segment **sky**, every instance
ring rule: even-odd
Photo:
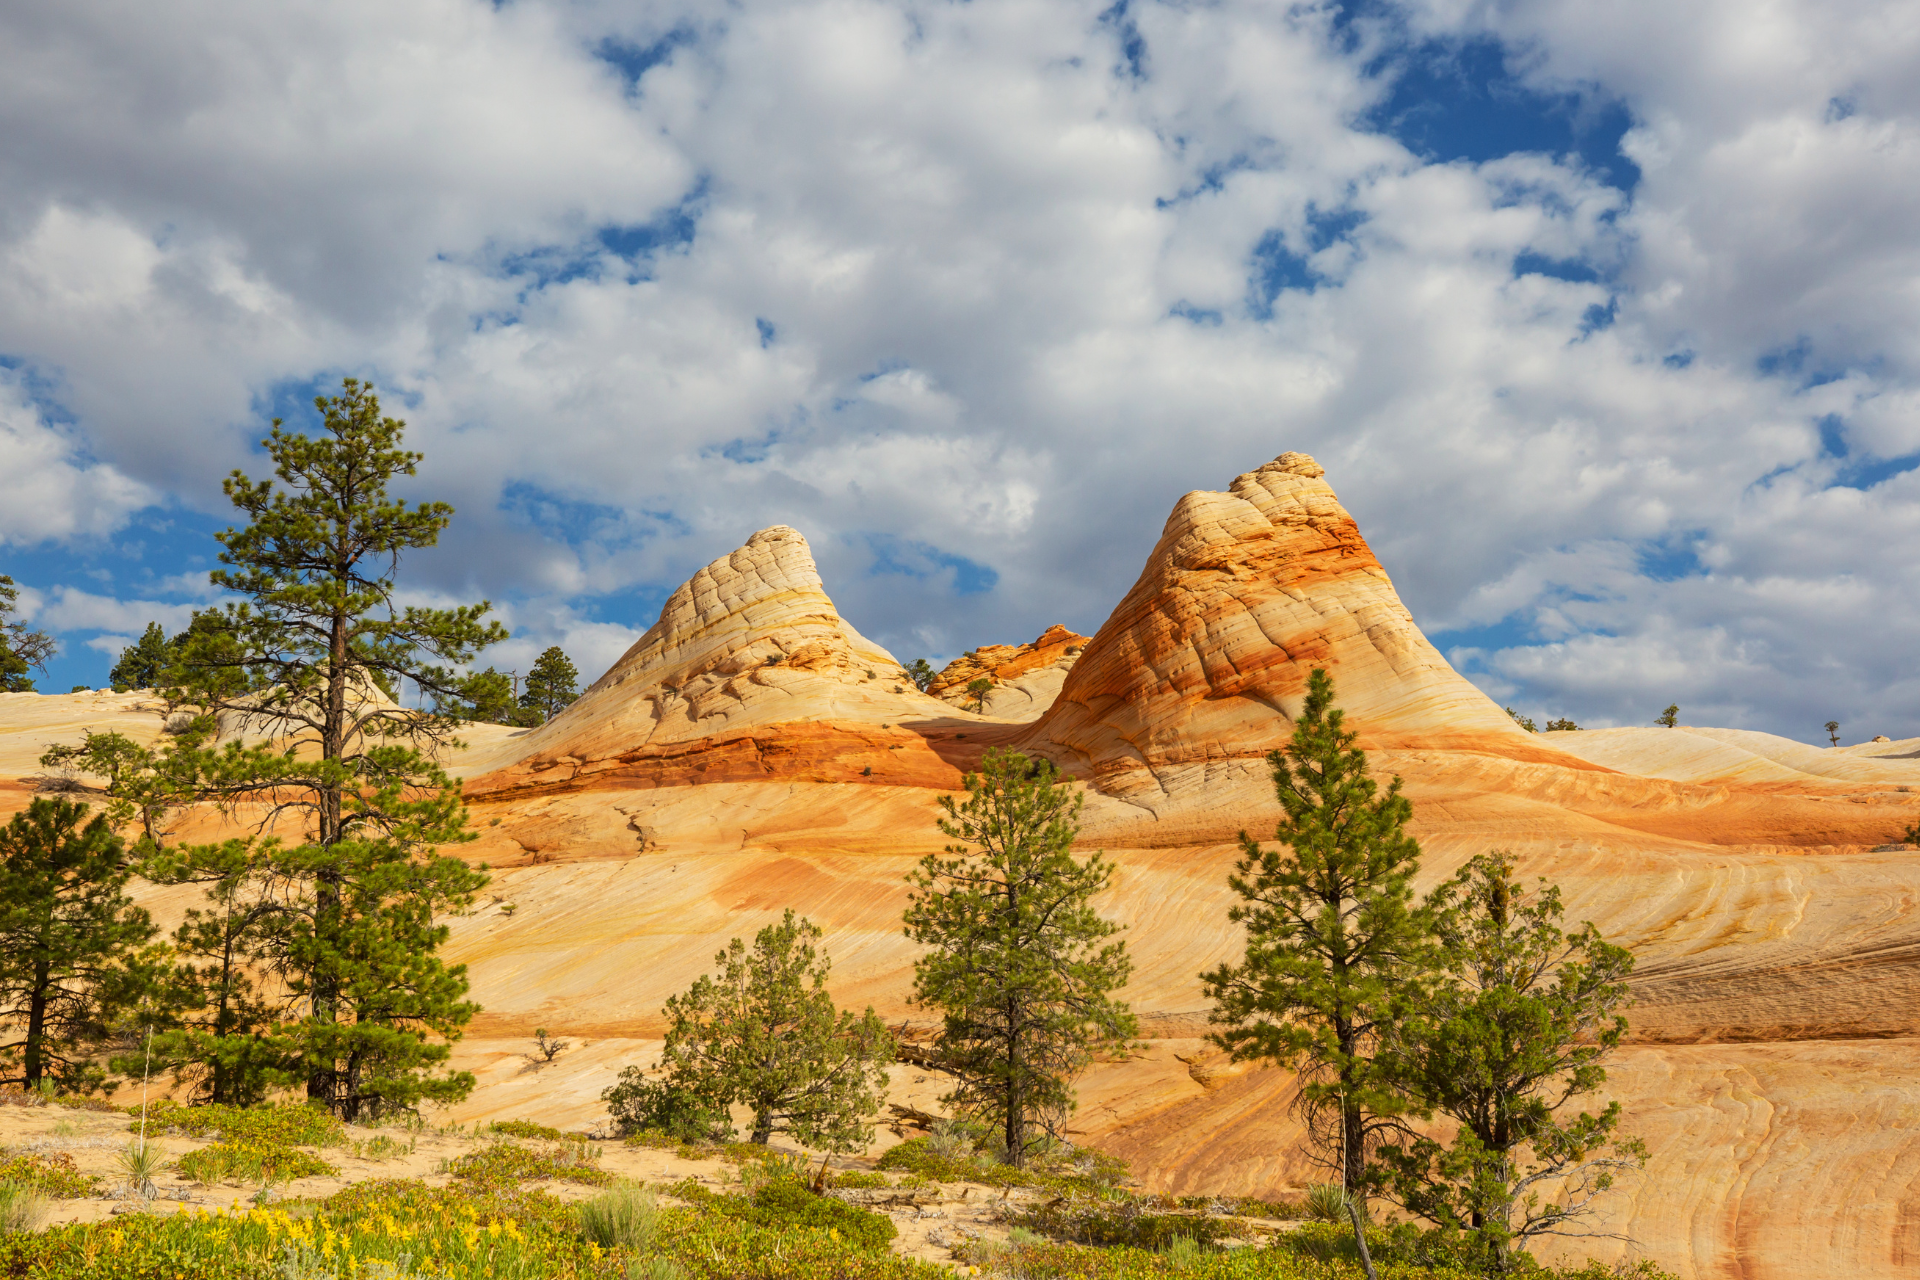
[[[262,474],[268,420],[313,430],[312,397],[367,378],[426,459],[403,493],[456,506],[448,534],[401,568],[408,600],[491,600],[514,637],[482,660],[522,672],[551,643],[597,676],[653,621],[672,587],[768,524],[800,528],[843,615],[906,661],[1032,638],[1055,621],[1091,634],[1136,577],[1173,503],[1294,449],[1315,455],[1433,642],[1502,705],[1591,727],[1649,723],[1671,702],[1686,723],[1761,729],[1808,741],[1920,735],[1920,13],[1908,0],[1430,0],[1276,4],[1134,0],[740,0],[726,4],[535,0],[185,0],[164,6],[72,0],[0,9],[0,567],[22,584],[22,613],[62,643],[41,690],[103,684],[116,653],[152,619],[174,630],[207,603],[230,470]]]

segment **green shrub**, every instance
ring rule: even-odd
[[[687,1143],[704,1143],[724,1141],[732,1136],[732,1123],[724,1108],[690,1090],[663,1080],[650,1082],[638,1066],[628,1066],[621,1071],[616,1083],[602,1092],[601,1097],[608,1105],[609,1114],[622,1135],[648,1130],[663,1133]]]
[[[1085,1197],[1060,1197],[1018,1214],[1013,1221],[1046,1236],[1091,1245],[1123,1245],[1146,1250],[1164,1251],[1179,1237],[1205,1247],[1238,1233],[1231,1221],[1194,1214],[1160,1212],[1157,1199],[1126,1196],[1120,1199]]]
[[[833,1197],[816,1194],[803,1184],[793,1180],[781,1179],[768,1182],[754,1193],[752,1203],[762,1216],[752,1219],[769,1226],[797,1226],[828,1230],[856,1247],[877,1250],[886,1249],[898,1231],[888,1216],[859,1208]]]
[[[604,1249],[622,1248],[635,1252],[643,1251],[652,1243],[658,1219],[658,1207],[652,1191],[629,1185],[617,1187],[577,1206],[581,1234]]]
[[[876,1169],[914,1174],[931,1181],[972,1181],[998,1187],[1031,1187],[1063,1192],[1092,1192],[1114,1187],[1127,1178],[1125,1162],[1094,1151],[1065,1149],[1030,1161],[1027,1168],[1015,1168],[983,1153],[952,1155],[941,1152],[954,1150],[949,1141],[932,1135],[908,1140],[886,1151],[876,1162]]]
[[[541,1151],[502,1141],[481,1150],[464,1155],[451,1162],[449,1172],[479,1188],[505,1190],[527,1181],[556,1180],[605,1187],[613,1182],[613,1175],[597,1167],[595,1159],[599,1153],[589,1151],[584,1144],[564,1144]]]
[[[414,1142],[403,1143],[385,1134],[379,1134],[365,1142],[352,1144],[354,1153],[358,1157],[376,1161],[380,1161],[412,1154],[414,1147]]]
[[[0,1180],[52,1198],[63,1199],[82,1198],[98,1194],[101,1180],[97,1177],[79,1173],[71,1155],[64,1153],[49,1154],[24,1154],[0,1158]]]
[[[875,1171],[856,1170],[832,1173],[826,1182],[830,1188],[853,1189],[889,1189],[897,1184],[885,1174]]]
[[[487,1126],[490,1133],[530,1140],[544,1140],[554,1142],[577,1142],[586,1140],[587,1135],[575,1132],[571,1133],[523,1119],[495,1121]]]
[[[222,1141],[183,1155],[176,1162],[180,1174],[209,1187],[229,1180],[275,1184],[309,1177],[338,1175],[339,1170],[321,1159],[297,1148],[246,1141]]]
[[[301,1103],[281,1103],[242,1108],[221,1105],[183,1106],[169,1099],[153,1103],[147,1110],[146,1131],[147,1135],[171,1134],[197,1138],[206,1137],[274,1146],[340,1146],[346,1141],[342,1122],[326,1110]],[[132,1118],[128,1129],[138,1133],[140,1126],[140,1107],[125,1108]]]
[[[813,1193],[805,1184],[788,1178],[768,1181],[749,1196],[716,1194],[690,1178],[668,1187],[668,1193],[692,1205],[696,1211],[728,1217],[774,1231],[793,1229],[824,1232],[831,1239],[861,1250],[885,1250],[898,1232],[887,1216],[864,1210],[838,1199]]]

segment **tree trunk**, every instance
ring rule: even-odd
[[[24,1050],[24,1072],[26,1088],[33,1089],[46,1072],[44,1048],[46,1013],[50,980],[50,962],[42,958],[34,963],[34,984],[29,999],[28,1025]]]

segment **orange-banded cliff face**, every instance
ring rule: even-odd
[[[1193,491],[1178,501],[1142,574],[1068,674],[1054,705],[1021,740],[1022,745],[1053,757],[1113,795],[1169,794],[1206,781],[1224,765],[1256,761],[1286,738],[1302,704],[1311,669],[1325,667],[1335,682],[1339,704],[1370,747],[1479,737],[1500,751],[1525,756],[1550,755],[1447,663],[1420,631],[1355,524],[1308,455],[1289,453],[1234,480],[1228,492]]]

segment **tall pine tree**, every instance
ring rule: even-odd
[[[421,455],[401,448],[405,423],[382,415],[373,388],[347,378],[339,396],[315,398],[323,433],[309,438],[275,427],[264,442],[280,484],[234,472],[224,489],[248,522],[217,535],[224,549],[212,584],[243,597],[183,642],[177,693],[243,737],[200,761],[200,790],[236,812],[269,814],[282,832],[298,821],[297,841],[258,841],[250,880],[280,886],[279,923],[266,952],[298,1014],[284,1028],[297,1045],[308,1096],[350,1120],[470,1091],[470,1074],[435,1074],[471,1014],[463,967],[447,967],[434,953],[446,935],[444,917],[465,908],[486,877],[436,849],[471,838],[458,788],[436,759],[456,727],[447,717],[398,706],[387,696],[408,681],[435,702],[460,697],[467,679],[453,669],[507,633],[485,619],[488,604],[434,610],[396,603],[394,575],[404,552],[434,545],[453,512],[444,502],[409,505],[388,495],[393,480],[414,474]]]
[[[1229,916],[1246,928],[1244,959],[1201,976],[1214,1005],[1215,1040],[1238,1060],[1261,1059],[1302,1072],[1299,1099],[1311,1136],[1351,1197],[1352,1228],[1367,1272],[1374,1274],[1360,1221],[1370,1153],[1408,1105],[1377,1055],[1382,1029],[1399,1014],[1428,961],[1427,930],[1412,908],[1412,879],[1418,868],[1419,845],[1403,830],[1412,813],[1396,778],[1384,794],[1368,775],[1366,758],[1333,702],[1333,685],[1324,670],[1315,669],[1289,746],[1268,754],[1277,796],[1285,812],[1275,831],[1280,848],[1266,848],[1242,832],[1242,855],[1228,884],[1241,899]]]
[[[1060,783],[1050,762],[996,749],[985,754],[980,773],[965,775],[966,802],[943,795],[940,830],[961,843],[924,859],[908,879],[913,888],[904,918],[906,935],[932,950],[915,962],[914,999],[944,1014],[938,1052],[960,1082],[947,1103],[994,1126],[1003,1134],[1006,1162],[1021,1168],[1037,1145],[1053,1134],[1074,1106],[1073,1082],[1100,1050],[1125,1046],[1137,1031],[1136,1017],[1111,994],[1123,986],[1133,966],[1123,941],[1106,941],[1122,927],[1099,917],[1090,900],[1109,885],[1115,868],[1097,853],[1081,863],[1072,854],[1082,799]]]

